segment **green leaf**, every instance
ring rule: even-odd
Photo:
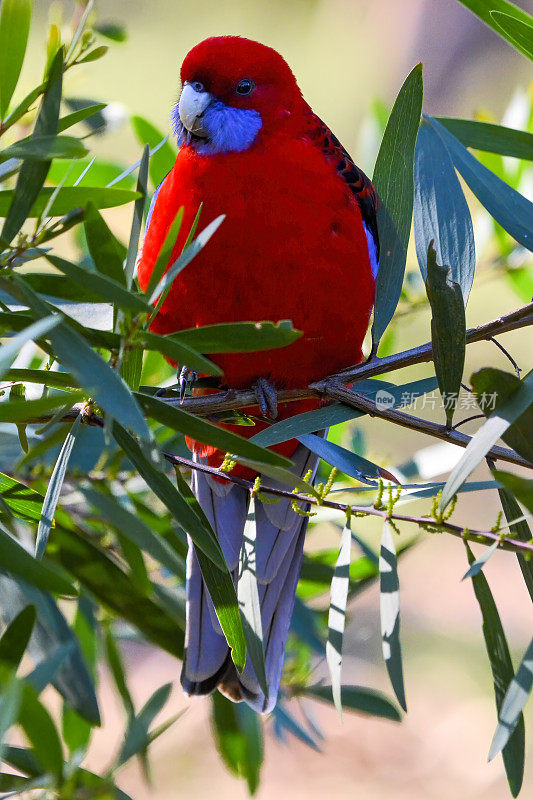
[[[246,779],[250,793],[254,795],[259,785],[259,777],[263,759],[263,737],[258,715],[251,709],[243,703],[236,705],[218,692],[212,694],[212,727],[217,748],[224,762],[233,774]]]
[[[486,548],[480,557],[473,562],[468,570],[463,576],[462,580],[472,577],[482,570],[485,564],[499,546],[499,542],[497,539],[493,544]]]
[[[33,490],[25,485],[0,472],[0,494],[3,501],[14,515],[22,519],[39,522],[41,516],[42,506],[44,500],[43,496]]]
[[[467,8],[479,17],[486,25],[490,27],[497,33],[508,41],[525,55],[530,55],[523,50],[521,44],[517,41],[509,36],[499,24],[493,13],[495,11],[510,16],[526,25],[533,25],[533,19],[529,14],[514,4],[505,0],[460,0]]]
[[[145,293],[146,297],[150,298],[150,302],[153,302],[152,297],[155,288],[158,284],[168,266],[182,225],[184,209],[182,205],[178,210],[172,222],[169,227],[154,264]]]
[[[76,159],[86,156],[88,151],[79,139],[67,136],[42,135],[44,136],[33,136],[15,143],[0,152],[0,163],[11,158],[17,158],[32,161],[42,161],[51,160],[55,158]]]
[[[72,596],[76,596],[76,590],[64,577],[46,563],[38,561],[31,556],[20,544],[0,527],[0,562],[4,571],[25,579],[29,584],[45,591],[49,591]]]
[[[3,0],[0,17],[0,121],[4,118],[17,84],[23,63],[29,34],[32,6],[32,0]]]
[[[494,477],[509,491],[517,498],[519,502],[523,505],[533,514],[533,480],[528,479],[509,473],[496,470],[493,470]]]
[[[474,276],[475,266],[475,247],[471,215],[445,143],[425,117],[419,128],[415,153],[415,181],[414,226],[417,260],[425,282],[428,275],[427,263],[430,244],[434,242],[437,262],[449,266],[452,281],[460,285],[465,305],[467,301]]]
[[[86,269],[56,256],[48,255],[46,259],[72,281],[82,287],[89,284],[92,291],[111,304],[123,309],[128,309],[136,313],[149,313],[151,309],[142,297],[126,289],[123,284],[103,274]]]
[[[472,438],[459,461],[452,471],[442,492],[440,507],[444,510],[457,491],[495,443],[508,431],[513,423],[521,418],[533,402],[533,370],[518,385],[496,409],[488,417],[486,421]],[[508,374],[497,370],[490,371],[505,376]],[[496,391],[499,385],[495,383]]]
[[[396,705],[385,695],[381,692],[365,687],[353,685],[342,685],[342,705],[345,710],[351,710],[395,721],[401,721],[401,714]],[[303,690],[303,694],[314,698],[333,703],[332,686],[317,685],[307,687]]]
[[[328,613],[328,640],[326,644],[326,656],[331,682],[331,688],[333,702],[342,720],[342,699],[341,695],[342,671],[342,656],[347,604],[349,587],[349,578],[351,555],[351,524],[348,516],[342,534],[339,552],[331,583],[329,612]]]
[[[376,293],[372,333],[374,353],[394,313],[401,293],[412,217],[414,186],[413,170],[415,145],[420,119],[423,92],[422,65],[418,64],[407,77],[398,95],[387,124],[374,169],[373,181],[380,199],[377,217],[380,240],[380,262],[376,282]]]
[[[101,35],[113,41],[121,43],[127,41],[127,32],[123,25],[112,23],[104,23],[99,23],[93,26],[94,30]]]
[[[36,757],[41,763],[45,769],[54,775],[59,786],[63,780],[63,753],[60,739],[53,721],[49,713],[40,701],[36,692],[28,683],[24,685],[18,721],[24,730],[33,748]]]
[[[120,206],[134,201],[139,197],[138,192],[124,189],[81,186],[74,187],[64,186],[59,191],[48,213],[51,216],[63,216],[91,202],[98,208],[108,208]],[[25,217],[40,217],[46,207],[51,195],[55,191],[54,187],[45,187],[40,190],[36,197],[32,197],[31,205],[25,206]],[[0,217],[6,217],[14,198],[14,192],[10,190],[2,190],[0,194]],[[2,232],[2,239],[8,238]]]
[[[257,462],[287,468],[291,467],[291,461],[283,456],[260,446],[240,436],[217,426],[200,417],[188,413],[180,408],[177,402],[164,401],[152,395],[136,393],[135,396],[139,404],[146,414],[172,429],[183,433],[195,440],[218,448],[223,452],[227,452]]]
[[[200,352],[209,354],[224,353],[243,353],[260,351],[283,347],[291,344],[302,336],[302,332],[294,329],[291,320],[283,320],[276,323],[267,321],[223,323],[182,330],[175,334],[171,338]]]
[[[51,315],[39,321],[34,323],[18,334],[12,337],[9,342],[0,347],[0,377],[1,379],[24,344],[31,339],[35,340],[40,338],[59,323],[60,319],[58,315]]]
[[[360,481],[376,485],[376,481],[380,478],[397,482],[395,478],[389,472],[364,458],[334,443],[314,434],[304,434],[297,437],[299,441],[329,464]]]
[[[173,167],[177,153],[171,143],[167,140],[150,159],[149,173],[153,188],[156,189]],[[149,145],[151,150],[157,146],[166,137],[159,130],[143,117],[135,114],[131,119],[131,123],[135,134],[138,140],[142,146]]]
[[[3,667],[7,666],[14,672],[16,672],[27,648],[36,620],[36,609],[34,605],[27,605],[18,613],[10,623],[2,635],[0,642],[0,663]]]
[[[47,487],[37,533],[35,551],[36,558],[40,559],[44,554],[48,540],[51,527],[54,523],[54,518],[59,497],[70,458],[83,416],[79,413],[66,437],[57,459]]]
[[[191,369],[195,369],[199,372],[217,376],[221,376],[223,374],[221,369],[215,364],[194,350],[176,340],[170,336],[161,336],[148,331],[138,331],[134,339],[134,343],[141,343],[145,349],[156,351],[161,353],[176,363],[184,364]]]
[[[462,145],[460,141],[435,119],[428,118],[439,134],[446,145],[456,167],[474,194],[495,220],[518,242],[528,249],[533,251],[533,204],[483,165]]]
[[[6,747],[3,743],[7,733],[12,726],[18,719],[23,687],[22,682],[18,680],[13,674],[2,687],[2,693],[0,697],[0,758],[4,761]]]
[[[77,60],[77,63],[81,64],[82,63],[92,62],[98,60],[104,56],[105,56],[109,49],[108,46],[104,45],[97,47],[90,51],[83,57]]]
[[[256,533],[255,500],[252,495],[243,534],[243,541],[239,558],[239,566],[237,588],[238,601],[241,614],[246,643],[247,654],[250,658],[260,686],[267,700],[269,691],[266,674],[261,611],[256,572]]]
[[[407,711],[405,695],[400,638],[400,617],[399,586],[396,551],[393,538],[395,532],[387,519],[384,525],[379,561],[380,581],[380,608],[382,647],[384,659],[394,692],[403,710]]]
[[[498,489],[500,500],[507,523],[517,519],[522,515],[521,509],[512,493],[506,489]],[[523,553],[517,553],[517,559],[532,601],[533,601],[533,565],[532,561],[527,559]],[[530,529],[526,520],[522,520],[509,526],[510,530],[515,537],[523,541],[530,541],[533,537]]]
[[[94,506],[107,521],[123,536],[135,543],[139,548],[153,557],[173,575],[182,578],[184,571],[184,565],[181,557],[162,536],[155,533],[135,514],[130,511],[114,497],[82,485],[81,490],[90,504]]]
[[[132,718],[127,729],[124,740],[118,759],[118,765],[122,765],[135,755],[139,753],[146,748],[149,743],[149,728],[157,714],[159,714],[169,697],[172,688],[172,684],[168,683],[156,690],[149,699],[138,714]]]
[[[491,11],[491,15],[496,24],[503,32],[504,37],[514,46],[533,61],[533,18],[530,18],[531,22],[527,24],[514,16],[496,11]]]
[[[35,667],[32,672],[25,676],[25,680],[33,687],[35,691],[39,694],[50,684],[53,682],[58,671],[64,663],[74,652],[74,641],[68,641],[61,645]]]
[[[520,380],[516,375],[492,368],[483,368],[472,375],[471,382],[481,409],[487,415],[492,410],[499,410],[501,404],[506,401],[516,391],[522,386]],[[528,460],[533,462],[533,444],[530,433],[533,429],[533,407],[531,406],[517,418],[502,437],[505,442]]]
[[[130,235],[125,265],[124,269],[125,275],[126,287],[130,290],[133,280],[137,258],[140,234],[144,209],[146,203],[147,191],[148,170],[150,154],[150,150],[148,145],[145,146],[139,167],[138,179],[136,189],[139,194],[138,198],[135,202]]]
[[[41,417],[50,413],[50,412],[63,407],[67,410],[72,407],[75,403],[80,401],[85,397],[82,392],[62,392],[59,394],[34,400],[30,400],[23,403],[13,401],[0,403],[0,422],[9,422],[13,423],[30,422],[37,420]]]
[[[88,248],[97,270],[100,274],[109,278],[122,285],[125,284],[123,262],[125,254],[123,247],[112,233],[104,220],[93,203],[89,201],[85,208],[85,230]]]
[[[514,671],[505,635],[494,599],[487,581],[483,572],[478,572],[472,579],[473,588],[480,607],[483,620],[483,634],[493,676],[496,706],[500,715],[505,694],[514,676]],[[517,726],[503,750],[503,758],[508,781],[513,797],[517,797],[521,787],[523,778],[525,739],[523,716],[520,714]],[[468,559],[470,564],[475,560],[470,549],[466,544]]]
[[[58,131],[61,132],[71,127],[80,122],[85,121],[94,115],[102,111],[108,105],[105,103],[92,103],[77,110],[59,119]]]
[[[85,662],[88,666],[93,680],[95,680],[98,658],[98,633],[95,613],[96,607],[93,601],[87,595],[81,594],[79,598],[73,625],[73,630],[81,646]],[[81,716],[67,704],[64,704],[62,718],[63,738],[71,753],[78,752],[86,752],[92,733],[93,724]]]
[[[6,216],[0,237],[6,243],[10,243],[34,208],[38,197],[43,194],[42,188],[49,170],[50,161],[26,161],[21,165],[14,192],[0,192],[0,216]],[[61,47],[55,56],[50,69],[47,86],[44,94],[31,138],[36,138],[49,135],[56,136],[58,132],[58,123],[62,89],[63,57],[63,51]],[[7,200],[6,209],[2,209],[2,202],[5,198]]]
[[[127,686],[125,673],[120,652],[110,629],[108,628],[105,635],[105,644],[106,658],[117,689],[122,699],[127,715],[134,716],[134,705],[129,690]]]
[[[499,721],[492,742],[489,754],[489,761],[493,759],[507,744],[510,738],[520,721],[522,710],[526,703],[533,685],[533,638],[526,651],[516,674],[509,685],[499,711]]]
[[[435,369],[445,410],[447,427],[450,428],[461,386],[466,350],[466,323],[463,292],[459,283],[454,280],[451,269],[438,263],[435,249],[431,240],[427,253],[427,267],[426,290],[431,308],[431,335]]]
[[[533,133],[532,133],[485,122],[443,117],[434,118],[459,140],[463,145],[474,149],[527,160],[533,160]]]
[[[76,381],[69,373],[52,370],[42,369],[33,369],[11,368],[5,374],[5,380],[9,382],[14,381],[20,381],[26,383],[41,384],[48,387],[64,389],[69,388],[76,388]]]

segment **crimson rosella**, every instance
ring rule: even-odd
[[[274,49],[236,35],[205,39],[188,53],[181,68],[182,91],[172,119],[180,148],[174,166],[154,194],[138,272],[141,287],[146,288],[162,243],[179,208],[184,207],[183,223],[169,265],[178,256],[201,202],[202,225],[225,213],[221,227],[190,265],[178,275],[151,328],[164,335],[185,328],[223,322],[290,319],[304,336],[286,348],[256,353],[209,355],[224,371],[223,385],[237,390],[255,386],[262,411],[273,406],[269,388],[301,388],[362,359],[361,349],[374,299],[374,280],[378,265],[379,247],[376,220],[377,197],[371,182],[355,164],[335,136],[306,103],[289,66]],[[181,680],[187,694],[208,694],[217,687],[233,700],[244,700],[260,712],[270,711],[276,703],[308,519],[295,513],[288,499],[272,504],[256,503],[257,570],[269,697],[264,696],[249,659],[241,675],[235,669],[190,541],[187,568],[187,616],[186,649]],[[236,579],[250,493],[241,487],[196,471],[192,488],[218,537],[228,565]],[[316,471],[317,458],[294,439],[273,448],[291,458],[299,475]],[[193,441],[193,458],[218,466],[224,454]],[[279,420],[316,406],[318,400],[278,404]],[[235,429],[248,437],[269,423],[259,422],[256,426]]]

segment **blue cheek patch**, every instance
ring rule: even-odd
[[[379,265],[377,257],[377,249],[375,240],[373,235],[369,227],[363,222],[363,224],[366,236],[368,248],[371,267],[372,273],[375,280],[378,272]]]
[[[251,109],[240,109],[229,106],[215,99],[210,104],[202,116],[202,124],[210,134],[207,139],[193,138],[187,129],[183,125],[179,116],[178,105],[174,108],[171,114],[171,120],[177,139],[178,147],[189,143],[199,155],[210,155],[233,152],[241,152],[249,148],[253,143],[262,126],[262,120],[258,111]]]

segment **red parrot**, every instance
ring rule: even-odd
[[[221,227],[186,269],[178,275],[151,328],[164,335],[185,328],[223,322],[290,319],[303,336],[288,347],[267,352],[207,355],[224,370],[223,385],[236,389],[255,388],[261,410],[276,413],[271,388],[300,388],[361,360],[361,349],[374,299],[374,281],[380,255],[376,219],[377,195],[371,182],[357,166],[335,136],[306,103],[288,64],[274,49],[240,36],[208,38],[189,51],[181,67],[182,91],[172,119],[180,148],[173,168],[154,194],[138,269],[139,284],[145,290],[167,232],[180,207],[184,208],[183,223],[169,265],[178,257],[201,202],[203,224],[225,213]],[[244,700],[261,713],[272,709],[276,702],[301,561],[308,518],[296,515],[287,499],[273,504],[256,503],[257,570],[269,695],[265,698],[249,660],[240,675],[234,666],[190,541],[187,568],[187,615],[186,648],[181,680],[187,694],[208,694],[217,687],[233,700]],[[236,580],[249,494],[239,486],[195,472],[192,487],[220,541],[228,565]],[[299,474],[316,471],[318,458],[294,439],[273,448],[291,457]],[[318,400],[280,404],[277,413],[279,420],[316,406]],[[192,442],[194,457],[219,466],[223,453]],[[261,429],[261,424],[236,430],[249,437]]]

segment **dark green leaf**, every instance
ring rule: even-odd
[[[533,160],[533,133],[519,130],[485,122],[444,117],[436,117],[437,121],[445,127],[465,146],[479,150],[522,159]]]
[[[182,225],[184,209],[183,206],[178,209],[174,218],[169,227],[154,264],[145,293],[147,298],[151,299],[155,288],[158,284],[169,264]]]
[[[299,441],[329,464],[360,481],[375,485],[379,477],[397,482],[391,473],[362,457],[321,437],[314,434],[305,434],[297,437]]]
[[[29,683],[34,689],[39,694],[50,684],[55,680],[58,671],[68,658],[72,656],[75,650],[74,641],[73,640],[63,643],[47,657],[36,666],[31,673],[25,676],[25,681]]]
[[[527,25],[533,25],[533,18],[523,10],[514,4],[505,0],[460,0],[467,8],[479,17],[484,23],[490,27],[501,36],[505,38],[514,46],[522,52],[521,45],[513,39],[509,38],[498,24],[492,13],[494,11],[500,12],[511,16]]]
[[[34,208],[37,200],[43,193],[42,188],[49,170],[50,161],[35,162],[26,160],[21,166],[14,192],[0,192],[0,216],[6,217],[0,236],[6,243],[10,243]],[[63,57],[63,50],[61,47],[55,56],[50,69],[46,88],[32,134],[32,138],[51,135],[55,136],[58,132],[58,123],[62,89]],[[6,210],[2,210],[2,201],[5,197],[7,201]]]
[[[482,570],[484,566],[494,552],[499,546],[499,542],[498,540],[484,550],[481,556],[472,563],[470,567],[464,575],[462,581],[475,575]]]
[[[259,775],[263,760],[263,737],[258,715],[243,703],[237,705],[232,703],[217,691],[212,697],[212,723],[216,746],[225,763],[233,773],[246,779],[250,793],[254,794],[259,784]]]
[[[501,404],[507,401],[515,391],[521,388],[521,381],[516,375],[500,370],[488,367],[480,370],[472,375],[471,382],[481,409],[488,416],[491,411],[500,409]],[[523,414],[519,416],[502,436],[503,440],[525,458],[533,463],[533,442],[530,434],[533,429],[533,406],[530,405]]]
[[[123,246],[116,239],[93,203],[89,202],[85,208],[85,230],[89,251],[98,272],[124,286],[125,282],[123,263],[125,255]]]
[[[149,742],[149,728],[157,714],[160,712],[167,701],[172,687],[172,683],[168,683],[156,690],[149,699],[138,714],[134,717],[130,721],[118,759],[118,765],[124,764],[131,758],[146,748]]]
[[[83,392],[62,392],[58,394],[34,400],[28,400],[23,403],[16,401],[12,401],[0,403],[0,422],[8,422],[15,423],[36,421],[53,411],[63,407],[67,410],[84,398]]]
[[[15,336],[11,337],[10,341],[0,347],[0,377],[1,379],[24,344],[31,339],[38,339],[45,334],[59,323],[60,319],[58,315],[51,315],[32,324]]]
[[[464,366],[466,349],[466,322],[464,304],[464,296],[460,284],[453,279],[452,272],[448,266],[440,265],[437,261],[437,254],[431,240],[427,253],[427,267],[426,290],[431,308],[431,335],[435,368],[445,410],[447,427],[451,427],[451,423],[459,394]]]
[[[462,145],[460,141],[435,119],[429,118],[446,145],[456,167],[474,194],[495,220],[514,238],[527,249],[533,250],[533,204],[484,166]]]
[[[5,381],[21,381],[25,383],[43,384],[49,387],[63,389],[76,387],[76,381],[69,373],[43,369],[31,369],[13,368],[8,370],[5,376]]]
[[[505,635],[497,609],[489,586],[483,572],[478,572],[472,579],[473,588],[480,607],[483,620],[482,628],[493,677],[496,706],[500,715],[505,694],[514,676],[514,671]],[[518,724],[503,750],[503,758],[508,781],[513,797],[517,797],[522,784],[524,764],[524,721],[520,713]],[[474,558],[470,548],[466,544],[469,564],[473,562]]]
[[[533,481],[510,473],[494,470],[493,474],[500,483],[517,498],[519,502],[527,508],[529,512],[533,514]]]
[[[395,311],[401,293],[412,217],[414,186],[413,167],[416,138],[420,120],[423,90],[422,77],[422,65],[418,64],[407,77],[396,100],[387,124],[376,162],[373,178],[380,200],[377,217],[380,240],[380,261],[376,284],[376,294],[372,335],[374,352]]]
[[[101,22],[93,26],[95,31],[101,35],[113,41],[124,43],[127,39],[127,32],[123,25],[118,24]]]
[[[47,564],[36,560],[13,538],[0,528],[0,562],[3,570],[11,574],[24,578],[29,584],[45,591],[49,591],[72,596],[76,595],[76,591],[66,578]]]
[[[171,338],[200,352],[209,354],[234,352],[239,353],[259,351],[288,346],[301,337],[302,332],[294,329],[291,320],[283,320],[276,323],[264,321],[260,322],[242,322],[214,324],[180,331]]]
[[[382,645],[383,655],[394,692],[402,708],[407,712],[404,685],[400,637],[400,617],[399,586],[396,551],[393,538],[395,534],[390,522],[386,520],[383,531],[379,563],[380,577],[380,610]]]
[[[124,189],[81,186],[74,187],[64,186],[59,191],[48,213],[51,216],[63,216],[91,202],[98,208],[109,208],[123,205],[135,201],[139,196],[137,192]],[[25,213],[25,217],[38,217],[42,214],[54,191],[54,187],[45,187],[40,190],[36,198],[32,198],[32,204]],[[13,200],[14,192],[10,190],[2,190],[0,194],[0,217],[7,215]],[[7,238],[2,232],[2,238]]]
[[[88,151],[79,139],[67,136],[42,135],[44,136],[33,136],[15,143],[0,152],[0,163],[11,158],[24,159],[30,161],[47,161],[55,158],[76,159],[85,156]]]
[[[32,8],[32,0],[3,0],[0,17],[0,121],[4,118],[17,84],[24,60],[29,32]]]
[[[533,638],[528,647],[516,674],[509,685],[499,711],[499,721],[494,735],[489,754],[489,761],[497,755],[506,745],[520,721],[522,709],[527,701],[533,685]]]
[[[25,653],[36,619],[36,610],[34,605],[26,605],[14,618],[10,623],[2,635],[0,642],[0,662],[2,666],[6,665],[15,673]]]
[[[170,142],[166,141],[151,158],[149,168],[150,178],[154,189],[156,189],[173,167],[176,157],[176,151]],[[148,144],[152,150],[166,137],[162,133],[143,117],[136,115],[131,118],[131,123],[138,140],[142,146]]]
[[[449,153],[443,141],[427,119],[423,119],[418,134],[415,155],[415,181],[414,226],[417,260],[425,282],[428,276],[427,262],[429,245],[434,242],[437,263],[449,266],[452,281],[460,285],[465,305],[473,282],[475,267],[475,248],[471,215]]]
[[[105,646],[107,662],[111,671],[116,687],[122,699],[126,711],[129,716],[133,716],[134,712],[134,705],[129,690],[127,686],[125,673],[120,652],[110,629],[108,628],[105,635]]]
[[[506,489],[498,489],[499,496],[507,523],[517,519],[522,515],[522,511],[512,493]],[[524,578],[525,583],[532,601],[533,601],[533,562],[527,559],[523,553],[517,553],[517,559]],[[530,529],[526,520],[522,520],[509,526],[510,530],[515,537],[523,541],[530,541],[533,537]]]
[[[345,710],[351,710],[396,721],[401,721],[401,714],[397,707],[387,696],[380,692],[366,687],[351,685],[342,685],[342,705]],[[331,686],[318,685],[307,687],[303,690],[303,694],[329,702],[333,702],[332,690]]]
[[[11,675],[9,679],[2,687],[2,693],[0,699],[0,758],[4,761],[6,747],[3,743],[7,733],[18,717],[22,695],[23,685],[21,681],[17,680],[15,676]]]
[[[69,128],[82,121],[86,121],[95,114],[99,114],[106,107],[107,103],[93,103],[78,109],[67,115],[59,119],[58,131],[61,132]]]
[[[142,225],[142,221],[144,209],[146,203],[147,191],[148,170],[150,154],[149,146],[147,144],[144,149],[140,164],[136,189],[139,194],[138,198],[135,202],[130,235],[125,265],[124,269],[125,275],[126,287],[130,289],[133,280],[137,258],[140,233]]]
[[[24,730],[33,748],[36,757],[46,770],[54,775],[58,784],[61,784],[63,773],[63,753],[60,739],[53,721],[49,713],[39,700],[37,693],[28,683],[24,685],[18,721]]]
[[[528,24],[514,16],[496,11],[491,11],[491,15],[496,24],[503,32],[504,37],[514,46],[533,61],[533,17]]]
[[[4,502],[9,508],[14,515],[23,519],[39,522],[41,516],[42,506],[44,500],[43,496],[33,490],[25,485],[6,475],[0,472],[0,493]]]
[[[156,351],[161,353],[176,363],[184,364],[191,369],[195,369],[199,372],[219,376],[223,374],[221,369],[215,364],[194,350],[176,340],[170,336],[163,336],[147,331],[139,331],[135,337],[134,342],[142,344],[145,349]]]

